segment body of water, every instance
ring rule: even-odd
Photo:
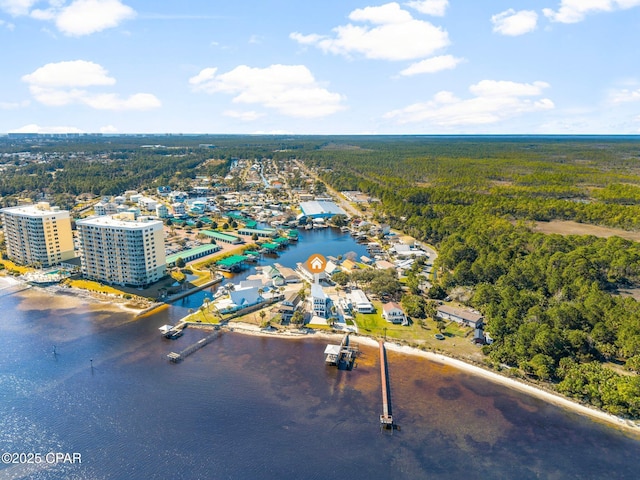
[[[277,263],[295,270],[297,263],[304,263],[313,253],[319,253],[326,257],[335,257],[355,254],[357,259],[364,255],[368,255],[365,245],[357,243],[349,233],[345,233],[333,228],[322,228],[310,230],[301,229],[298,243],[291,243],[286,249],[279,251],[277,256],[265,255],[255,265],[251,263],[252,267],[225,279],[224,283],[237,283],[256,273],[254,266],[264,266]],[[213,298],[213,294],[220,285],[216,285],[184,298],[173,303],[173,311],[181,317],[185,316],[190,308],[195,309],[201,306],[205,297]]]
[[[323,479],[341,477],[356,479],[602,479],[635,479],[638,475],[640,441],[609,427],[501,386],[422,358],[388,352],[393,415],[401,431],[380,433],[381,396],[377,348],[365,347],[354,371],[340,371],[324,365],[323,352],[327,342],[309,336],[303,339],[264,338],[225,333],[178,365],[167,362],[166,353],[182,349],[206,335],[205,331],[187,329],[179,340],[162,339],[157,328],[176,319],[183,307],[171,307],[139,321],[109,305],[87,304],[75,297],[62,294],[52,296],[35,289],[0,297],[2,335],[0,339],[0,453],[66,453],[79,455],[81,463],[0,464],[0,479]],[[294,261],[305,261],[310,253],[336,254],[311,246]],[[303,250],[304,242],[288,251]]]

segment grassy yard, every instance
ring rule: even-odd
[[[355,319],[360,334],[374,337],[383,338],[401,340],[431,350],[438,350],[460,356],[464,356],[476,359],[480,359],[482,355],[479,348],[472,344],[473,331],[469,328],[462,327],[454,322],[449,322],[444,331],[444,340],[435,339],[435,334],[439,333],[436,322],[430,319],[426,320],[421,324],[416,320],[407,326],[389,323],[381,317],[382,305],[378,302],[372,302],[376,308],[376,313],[370,314],[356,314]]]
[[[196,322],[206,324],[210,324],[215,325],[220,323],[220,319],[218,315],[207,309],[198,309],[183,319],[186,321],[191,322]]]

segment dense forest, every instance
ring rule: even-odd
[[[568,220],[629,230],[640,230],[640,137],[397,137],[369,136],[345,137],[263,136],[167,136],[159,137],[99,137],[92,139],[15,141],[7,138],[0,140],[0,155],[3,160],[0,192],[3,196],[41,190],[56,194],[115,194],[127,189],[173,182],[203,174],[224,176],[232,158],[265,157],[302,160],[336,190],[360,190],[381,200],[367,207],[376,219],[433,245],[439,250],[437,283],[448,292],[464,292],[460,299],[483,313],[494,343],[483,348],[489,363],[545,381],[559,391],[619,415],[640,418],[640,304],[632,298],[619,295],[620,289],[637,287],[640,281],[640,244],[617,237],[543,235],[531,229],[532,221]],[[24,163],[13,154],[19,152],[40,153],[47,161]]]
[[[627,139],[485,139],[423,141],[421,146],[375,149],[374,144],[359,150],[310,152],[308,163],[318,168],[326,182],[340,190],[361,190],[381,199],[375,210],[378,219],[438,247],[439,284],[447,291],[464,290],[466,303],[483,312],[494,343],[483,348],[489,362],[500,368],[507,367],[551,383],[558,391],[619,415],[640,417],[640,305],[636,300],[616,294],[620,288],[637,286],[640,279],[640,244],[616,237],[543,235],[529,229],[530,221],[571,220],[634,230],[640,228],[640,174],[639,165],[640,142]],[[615,367],[624,364],[627,372]]]

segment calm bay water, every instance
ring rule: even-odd
[[[310,337],[300,340],[254,337],[227,332],[177,366],[166,362],[166,353],[181,349],[205,335],[205,331],[189,330],[176,342],[161,338],[156,328],[182,315],[184,307],[172,307],[140,320],[104,305],[88,305],[73,296],[51,296],[34,290],[3,296],[0,289],[0,452],[80,452],[82,464],[32,465],[0,465],[0,478],[59,479],[201,479],[296,478],[323,479],[347,476],[355,479],[594,478],[637,479],[640,454],[640,441],[615,430],[514,391],[424,359],[388,352],[394,418],[402,428],[392,435],[379,432],[380,385],[377,349],[365,347],[355,370],[346,373],[324,366],[322,353],[327,342]]]

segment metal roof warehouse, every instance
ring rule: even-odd
[[[300,203],[300,207],[304,216],[312,218],[329,218],[336,215],[346,215],[346,212],[334,202],[326,201],[312,201],[308,202],[304,202]]]

